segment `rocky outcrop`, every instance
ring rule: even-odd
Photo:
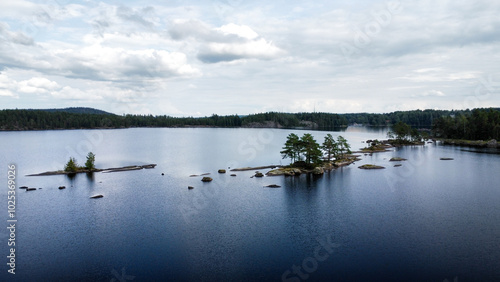
[[[289,176],[294,176],[299,175],[303,172],[298,168],[278,168],[280,169],[275,169],[267,172],[266,175],[269,176],[278,176],[282,175]]]
[[[360,166],[357,168],[364,169],[385,169],[385,167],[371,164],[366,164],[361,166]]]

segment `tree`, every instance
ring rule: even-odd
[[[78,165],[76,159],[72,157],[70,157],[70,158],[66,165],[65,166],[64,171],[69,172],[77,172],[78,168]]]
[[[294,133],[290,133],[287,137],[287,142],[286,140],[285,145],[280,152],[282,155],[283,159],[288,157],[289,158],[290,158],[292,163],[296,162],[294,161],[296,160],[300,160],[300,158],[301,146],[299,137],[295,134]]]
[[[94,161],[95,163],[95,154],[94,154],[91,152],[89,152],[87,156],[87,159],[85,164],[85,168],[88,170],[94,170],[95,168]]]
[[[332,158],[333,157],[334,157],[337,152],[338,148],[338,145],[335,140],[331,134],[327,134],[321,147],[325,152],[327,157],[328,162],[330,162]]]
[[[351,153],[350,148],[350,146],[347,141],[343,136],[338,136],[337,140],[338,148],[338,155],[335,157],[338,159],[343,158],[345,153],[349,154]]]
[[[302,144],[303,151],[305,158],[306,164],[314,164],[319,163],[322,156],[322,152],[321,152],[319,144],[316,141],[311,134],[307,133],[301,137],[300,141]]]

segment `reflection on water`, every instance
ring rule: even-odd
[[[156,169],[111,173],[99,173],[71,176],[24,177],[26,174],[47,171],[46,159],[64,163],[68,148],[95,132],[87,130],[27,132],[0,132],[1,147],[17,149],[1,151],[0,162],[6,164],[15,161],[19,171],[18,184],[44,189],[18,195],[20,258],[18,278],[22,281],[108,281],[114,278],[112,270],[124,269],[138,281],[186,280],[191,281],[276,281],[296,264],[307,274],[309,281],[440,281],[458,276],[460,281],[498,281],[500,276],[498,265],[500,238],[499,211],[500,156],[489,151],[427,144],[423,146],[403,147],[369,156],[353,165],[327,172],[322,176],[273,177],[251,178],[255,171],[237,172],[237,177],[216,173],[219,168],[267,165],[286,162],[279,153],[289,133],[311,133],[320,144],[326,134],[343,135],[355,150],[364,146],[363,140],[385,138],[387,128],[350,127],[341,132],[265,129],[133,129],[101,131],[103,142],[92,147],[99,168],[125,164],[158,163]],[[338,247],[323,261],[309,266],[319,239],[329,236]],[[384,165],[386,170],[372,171],[357,169],[362,164]],[[210,171],[212,183],[202,183],[199,177],[188,176]],[[394,167],[390,157],[408,158],[400,167]],[[262,188],[270,184],[281,184],[282,188]],[[440,157],[452,157],[455,161],[440,161]],[[95,194],[105,195],[100,199],[88,199]],[[44,146],[33,146],[33,139]],[[469,151],[489,152],[477,155]],[[301,280],[296,273],[289,276]],[[3,188],[1,197],[8,196]],[[63,184],[67,189],[56,189]],[[6,281],[2,272],[0,280]]]

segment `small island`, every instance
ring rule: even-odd
[[[136,170],[156,168],[156,164],[138,165],[127,166],[121,167],[100,169],[96,168],[94,164],[95,160],[95,154],[89,152],[87,156],[87,160],[84,166],[78,166],[76,159],[72,157],[70,159],[65,166],[64,170],[53,171],[49,171],[41,173],[35,174],[30,174],[26,176],[39,176],[62,175],[72,175],[82,173],[88,173],[101,172],[105,173]],[[66,187],[62,186],[58,189],[63,189]]]
[[[371,164],[367,164],[360,166],[357,168],[370,170],[373,169],[385,169],[385,167]]]

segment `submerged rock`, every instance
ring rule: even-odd
[[[391,162],[398,161],[405,161],[408,159],[398,157],[394,157],[390,159]]]
[[[398,164],[394,165],[394,167],[399,167],[403,165],[401,164]]]
[[[276,188],[280,188],[281,186],[276,184],[272,184],[270,185],[265,186],[263,187]]]
[[[229,176],[234,176],[232,177],[238,176],[236,174],[232,174]]]
[[[440,158],[440,160],[455,160],[452,158],[447,157],[444,157]]]

